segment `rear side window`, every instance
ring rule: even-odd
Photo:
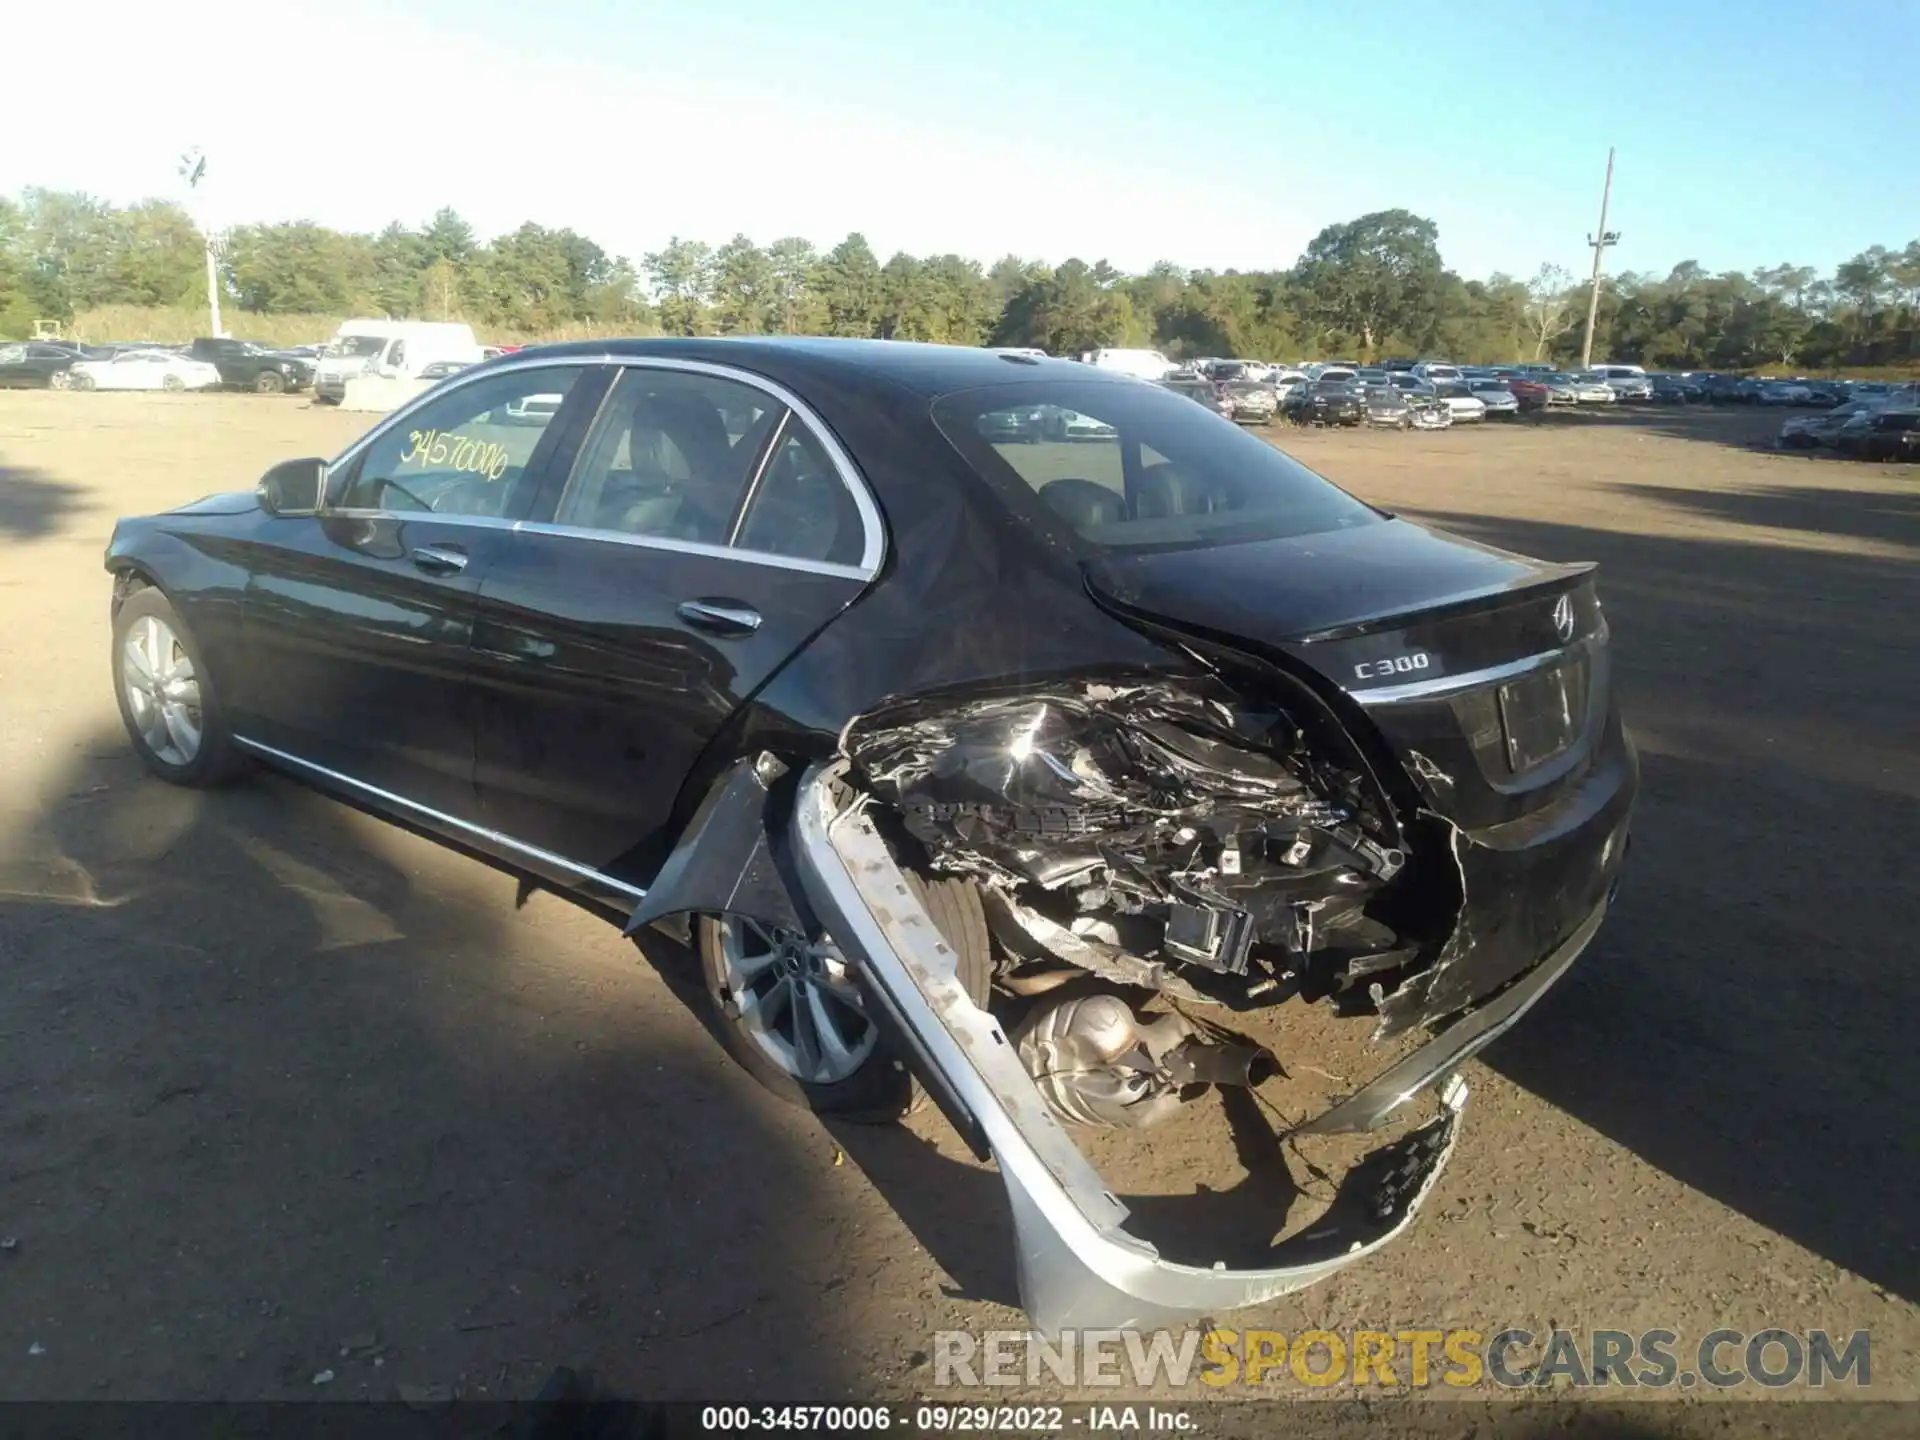
[[[812,432],[790,412],[785,418],[770,455],[754,482],[733,543],[744,550],[790,558],[851,566],[859,564],[866,544],[862,518],[844,481]]]
[[[941,431],[1016,515],[1044,527],[1068,526],[1083,545],[1102,550],[1184,549],[1311,534],[1375,523],[1383,517],[1267,443],[1174,392],[1157,386],[1036,382],[951,393],[934,402],[933,416]]]

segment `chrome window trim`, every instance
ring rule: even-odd
[[[421,816],[473,838],[485,848],[509,852],[572,875],[636,901],[645,897],[646,891],[545,849],[522,842],[499,831],[458,819],[425,805],[250,738],[235,734],[233,742],[250,752],[286,764],[393,807]]]
[[[320,519],[343,519],[364,522],[428,523],[438,526],[497,529],[518,533],[545,535],[681,553],[859,581],[871,580],[871,573],[861,567],[786,556],[741,548],[541,522],[508,520],[500,517],[448,514],[426,511],[391,511],[359,508],[319,512]]]
[[[790,408],[782,412],[778,422],[764,443],[756,464],[736,505],[726,542],[728,548],[739,548],[739,541],[767,471],[773,463],[793,421],[794,413]]]
[[[1439,698],[1486,684],[1504,681],[1560,661],[1580,648],[1581,641],[1570,646],[1536,654],[1482,669],[1402,684],[1349,692],[1354,700],[1364,706],[1370,706]]]
[[[735,547],[542,522],[521,521],[514,524],[516,530],[531,534],[541,534],[687,554],[861,581],[870,580],[874,572],[864,567],[812,560]]]
[[[363,507],[325,509],[317,513],[321,519],[345,519],[366,521],[383,520],[407,523],[426,523],[512,530],[518,528],[519,522],[502,517],[428,511],[395,511]]]
[[[602,366],[665,370],[705,375],[746,385],[780,402],[812,432],[851,495],[863,523],[863,550],[857,566],[802,560],[755,551],[652,539],[578,527],[552,527],[542,523],[515,522],[516,526],[537,533],[555,532],[621,543],[643,542],[654,548],[675,549],[868,580],[880,572],[886,557],[886,536],[878,505],[852,458],[815,410],[787,387],[755,372],[713,362],[666,356],[639,356],[602,353],[560,357],[538,356],[473,367],[428,390],[383,418],[329,462],[329,472],[354,462],[364,450],[431,400],[435,402],[463,387],[522,370]],[[406,512],[372,512],[384,518],[406,518]],[[323,510],[323,516],[348,512]]]

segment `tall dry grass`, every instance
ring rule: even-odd
[[[166,345],[183,344],[208,333],[208,315],[203,307],[150,307],[112,304],[81,312],[68,330],[72,337],[88,343],[146,339]],[[256,314],[235,309],[222,311],[223,325],[231,337],[270,346],[314,345],[330,338],[347,316],[295,314]],[[475,333],[483,344],[519,344],[605,338],[654,332],[629,326],[580,322],[536,331],[497,326],[475,325]]]

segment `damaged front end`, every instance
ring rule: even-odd
[[[1321,759],[1288,716],[1249,708],[1212,682],[1192,680],[1078,686],[862,717],[842,737],[856,783],[883,803],[934,870],[971,875],[989,889],[1001,941],[1017,956],[1073,964],[1115,981],[1238,1004],[1337,994],[1409,965],[1425,940],[1445,939],[1446,917],[1419,917],[1385,891],[1407,863],[1405,836],[1389,802],[1364,773]]]
[[[1517,1020],[1580,955],[1602,922],[1631,786],[1595,809],[1579,786],[1518,824],[1466,832],[1429,802],[1449,776],[1412,751],[1403,791],[1390,795],[1375,764],[1325,707],[1248,703],[1261,689],[1210,672],[1054,685],[994,696],[925,697],[861,715],[842,731],[838,757],[794,775],[770,755],[741,759],[711,794],[633,923],[687,910],[744,912],[765,923],[819,927],[845,955],[874,1021],[976,1153],[999,1166],[1017,1225],[1022,1301],[1038,1330],[1171,1324],[1304,1288],[1381,1247],[1409,1223],[1451,1152],[1467,1093],[1458,1067]],[[1371,1045],[1401,1036],[1379,1075],[1278,1131],[1276,1143],[1404,1121],[1403,1133],[1352,1162],[1323,1213],[1261,1249],[1254,1268],[1178,1262],[1128,1227],[1129,1214],[1069,1130],[1135,1130],[1167,1120],[1213,1087],[1293,1089],[1291,1019],[1269,1047],[1228,1024],[1286,1003],[1353,1019]],[[978,889],[993,944],[992,992],[984,1002],[960,982],[953,942],[933,921],[915,875],[967,876]],[[1542,872],[1568,922],[1521,923]],[[1438,1097],[1424,1123],[1410,1118],[1415,1097]]]
[[[1439,1117],[1366,1156],[1349,1174],[1315,1226],[1274,1246],[1258,1269],[1176,1263],[1127,1229],[1129,1212],[1072,1140],[1018,1048],[992,1014],[972,1003],[957,979],[952,951],[919,904],[867,806],[815,770],[801,784],[793,820],[794,853],[808,902],[843,948],[858,959],[861,984],[922,1075],[934,1075],[943,1108],[995,1161],[1007,1190],[1016,1230],[1021,1301],[1036,1331],[1051,1335],[1070,1327],[1125,1328],[1176,1324],[1303,1289],[1384,1246],[1410,1223],[1451,1153],[1467,1092],[1457,1076],[1446,1082]]]

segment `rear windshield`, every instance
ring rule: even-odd
[[[1384,517],[1264,441],[1198,405],[1157,386],[1036,382],[955,392],[942,397],[932,406],[935,423],[979,475],[1001,493],[1016,515],[1068,525],[1084,544],[1102,551],[1194,549],[1328,532],[1376,523]],[[1008,437],[1010,416],[1037,415],[1021,438]]]

